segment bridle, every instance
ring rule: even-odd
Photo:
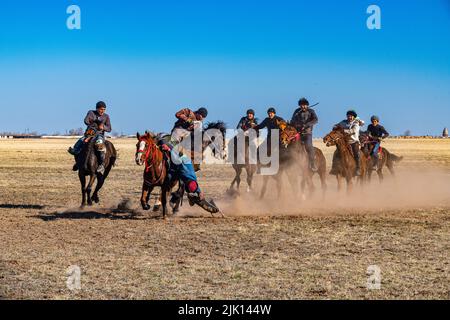
[[[143,161],[145,165],[145,173],[149,172],[151,168],[153,168],[157,159],[157,155],[156,151],[160,149],[158,147],[155,143],[144,138],[140,138],[139,140],[139,144],[141,144],[141,142],[145,142],[145,146],[142,150],[140,145],[139,145],[137,153],[137,155],[141,154],[141,158],[142,160],[142,156],[145,152],[144,160]],[[164,177],[164,160],[162,160],[161,165],[161,173],[159,177],[154,181],[145,181],[152,184],[156,184],[161,183]]]

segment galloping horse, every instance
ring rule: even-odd
[[[396,155],[390,152],[386,149],[384,147],[380,147],[379,154],[379,159],[377,168],[374,168],[374,157],[372,153],[376,143],[370,136],[369,134],[364,132],[360,134],[360,141],[362,146],[361,148],[368,162],[367,178],[370,183],[371,179],[372,171],[376,170],[380,183],[384,178],[383,171],[383,167],[386,166],[389,170],[392,175],[395,176],[394,166],[395,162],[400,162],[403,158]]]
[[[233,139],[229,141],[228,148],[229,152],[233,148],[232,153],[232,166],[235,171],[235,177],[231,183],[229,190],[231,191],[234,190],[234,185],[236,185],[236,190],[239,192],[242,170],[245,168],[247,176],[247,192],[251,192],[252,188],[253,177],[257,170],[257,163],[252,163],[250,156],[250,137],[246,132],[240,131]],[[242,139],[244,139],[244,150],[243,159],[240,159],[240,154],[238,148],[240,147],[239,142]]]
[[[285,171],[296,195],[298,192],[298,182],[297,178],[300,174],[302,177],[302,198],[305,199],[305,187],[307,184],[310,188],[311,192],[313,192],[314,188],[312,181],[313,172],[309,169],[309,163],[306,151],[300,140],[300,135],[295,128],[282,121],[278,121],[277,124],[280,130],[279,153],[279,163],[280,169],[275,178],[277,180],[278,192],[279,197],[282,191],[281,184],[281,175]],[[323,190],[326,190],[326,163],[325,158],[319,149],[315,149],[316,155],[316,160],[318,164]],[[263,180],[263,185],[260,197],[263,198],[267,189],[268,176],[265,176]]]
[[[81,185],[82,199],[81,208],[87,205],[91,206],[94,202],[99,203],[100,199],[98,194],[116,161],[117,157],[117,153],[113,144],[109,141],[105,141],[106,153],[104,163],[105,170],[103,174],[97,172],[98,164],[96,153],[94,137],[95,133],[94,133],[90,140],[83,147],[79,155],[76,156],[76,160],[79,169],[78,174]],[[92,186],[97,178],[97,184],[91,198]],[[86,188],[86,176],[90,177]]]
[[[355,177],[356,163],[349,143],[348,142],[350,135],[346,133],[342,127],[335,127],[330,133],[325,136],[323,140],[327,147],[336,146],[335,157],[333,157],[333,161],[338,160],[337,171],[338,171],[336,176],[338,184],[338,190],[341,190],[342,184],[342,178],[345,178],[347,183],[347,191],[351,192],[353,185],[353,178]],[[360,155],[361,163],[360,162],[361,175],[357,178],[361,185],[364,183],[367,172],[367,160],[362,151],[360,150]]]
[[[138,142],[136,146],[136,153],[135,158],[136,164],[141,165],[139,166],[145,165],[144,176],[144,180],[142,188],[141,201],[142,208],[149,211],[150,207],[149,202],[152,190],[157,186],[161,187],[161,201],[163,214],[163,218],[165,218],[167,210],[167,197],[172,188],[176,185],[177,181],[170,182],[168,171],[168,163],[164,156],[163,152],[159,148],[156,142],[150,133],[146,132],[143,136],[137,133]]]
[[[309,165],[309,161],[306,149],[304,145],[301,142],[299,150],[303,162],[307,162],[302,165],[303,170],[302,175],[301,188],[302,186],[302,194],[305,195],[305,188],[307,184],[311,194],[315,192],[315,187],[312,180],[314,174],[318,174],[321,182],[322,194],[324,197],[327,189],[326,174],[326,159],[322,151],[318,148],[314,146],[315,162],[318,168],[317,172],[312,171]],[[300,133],[293,127],[284,122],[280,122],[279,126],[281,130],[280,135],[280,139],[281,145],[287,148],[289,144],[295,141],[300,139]]]

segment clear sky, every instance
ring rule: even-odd
[[[421,0],[263,1],[224,0],[220,1],[165,1],[43,0],[37,1],[1,0],[0,8],[0,131],[36,131],[50,133],[80,127],[85,114],[99,100],[106,101],[114,130],[131,134],[139,130],[169,131],[174,121],[174,112],[183,107],[207,107],[210,112],[209,120],[223,120],[234,127],[247,108],[255,108],[259,118],[264,118],[268,106],[275,106],[280,116],[290,119],[299,98],[305,95],[312,103],[320,102],[316,109],[320,119],[316,131],[316,137],[325,134],[333,124],[344,118],[347,109],[354,108],[366,120],[373,114],[379,115],[386,128],[394,134],[400,134],[409,129],[415,134],[440,134],[445,126],[450,127],[450,0]],[[366,26],[367,8],[371,3],[381,7],[381,30],[369,30]],[[81,9],[81,30],[70,30],[66,27],[67,7],[76,3]]]

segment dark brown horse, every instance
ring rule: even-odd
[[[392,175],[395,176],[394,165],[396,162],[400,162],[403,158],[396,155],[390,152],[386,149],[380,146],[378,154],[379,158],[377,167],[375,167],[375,161],[373,151],[377,142],[373,138],[372,139],[368,133],[365,132],[360,134],[361,149],[363,150],[364,154],[367,159],[368,163],[367,178],[370,183],[372,172],[374,169],[377,173],[380,182],[384,180],[383,169],[386,166]]]
[[[229,153],[231,149],[232,151],[234,153],[228,156],[232,156],[232,166],[235,171],[235,177],[231,183],[229,190],[231,193],[234,189],[235,184],[236,186],[236,190],[239,194],[239,190],[241,181],[240,177],[244,168],[246,170],[247,192],[252,191],[253,177],[257,170],[257,161],[251,161],[250,154],[250,140],[251,138],[242,131],[238,133],[239,134],[229,141],[228,147]],[[239,148],[243,147],[243,153],[241,154]],[[239,145],[239,141],[243,141],[243,145]],[[256,150],[256,143],[255,145],[255,152]]]
[[[95,139],[92,137],[84,146],[78,156],[76,156],[76,160],[79,169],[78,174],[81,185],[82,199],[81,208],[87,205],[91,206],[94,202],[99,203],[100,199],[98,194],[116,161],[117,157],[117,153],[113,144],[109,141],[105,141],[106,153],[104,163],[105,170],[103,174],[97,172],[98,165],[98,161],[96,153]],[[92,187],[95,181],[98,180],[94,191],[91,198]],[[86,187],[86,177],[89,176],[89,181]]]
[[[163,214],[163,218],[165,218],[167,210],[167,197],[172,188],[176,185],[177,181],[170,181],[168,173],[168,163],[165,158],[163,153],[159,148],[156,141],[148,131],[143,135],[137,134],[138,142],[136,146],[136,151],[135,160],[137,165],[145,165],[144,175],[143,176],[144,180],[142,188],[141,201],[142,208],[149,211],[150,207],[149,202],[152,190],[156,187],[161,187],[161,201]]]
[[[348,143],[350,135],[346,133],[342,127],[336,127],[335,129],[325,136],[323,140],[327,147],[336,146],[337,149],[333,158],[333,162],[338,161],[338,164],[334,163],[333,166],[336,165],[337,172],[336,176],[338,184],[338,190],[342,189],[342,178],[345,178],[347,183],[347,191],[351,192],[353,185],[353,178],[355,177],[356,165],[350,144]],[[367,173],[367,160],[362,151],[360,150],[360,155],[361,163],[360,162],[361,175],[357,178],[361,185],[364,183]]]
[[[274,176],[277,182],[278,196],[280,196],[282,191],[281,184],[281,179],[283,172],[285,172],[293,189],[294,194],[298,194],[298,176],[302,177],[301,183],[302,187],[302,198],[306,199],[305,190],[305,185],[309,187],[311,194],[314,190],[314,186],[312,179],[314,173],[310,170],[308,158],[305,147],[303,145],[300,140],[300,135],[294,127],[289,125],[285,122],[279,121],[277,124],[280,130],[279,153],[279,172]],[[326,187],[326,161],[321,150],[315,149],[316,155],[316,159],[319,169],[318,173],[320,176],[322,184],[322,188],[325,193]],[[260,197],[263,198],[267,188],[268,176],[264,176],[262,189]]]

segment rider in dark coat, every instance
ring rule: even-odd
[[[314,110],[309,107],[309,101],[305,98],[301,98],[298,103],[299,108],[295,110],[291,120],[290,124],[295,127],[297,131],[301,134],[301,140],[305,147],[309,157],[309,161],[310,167],[312,171],[318,171],[317,167],[315,163],[315,153],[312,141],[313,126],[318,123],[318,118]]]
[[[92,110],[88,112],[84,120],[85,125],[86,124],[87,128],[83,137],[78,140],[74,146],[69,148],[68,152],[76,157],[80,153],[83,148],[84,144],[89,142],[94,137],[98,159],[98,167],[97,172],[102,173],[105,171],[104,164],[106,152],[105,140],[105,132],[111,132],[112,129],[109,115],[105,113],[106,111],[106,105],[104,101],[99,101],[96,105],[96,110]],[[78,170],[78,166],[76,163],[73,168],[74,172]],[[90,131],[95,132],[95,136],[91,137]]]

